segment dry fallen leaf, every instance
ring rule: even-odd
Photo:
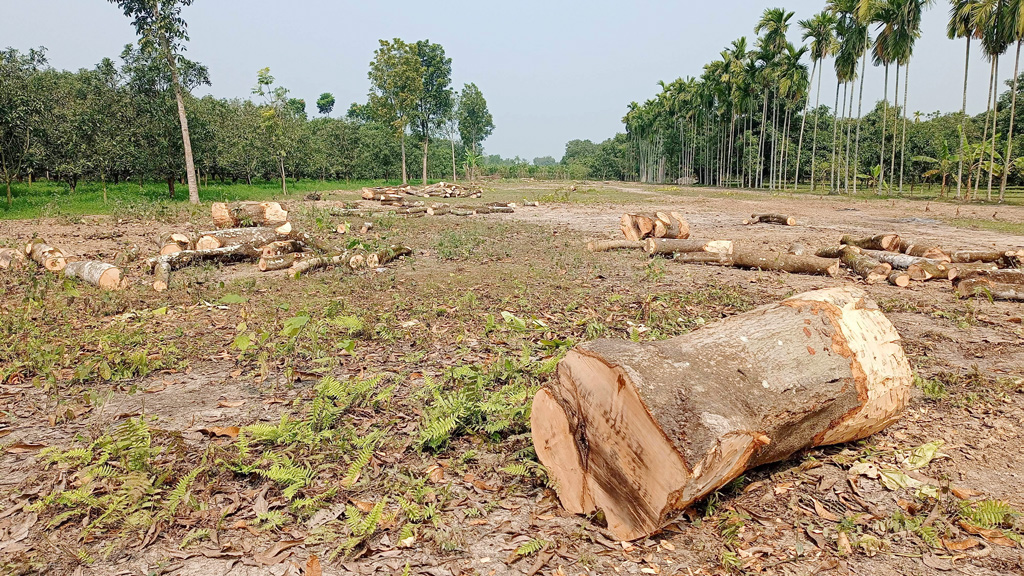
[[[373,509],[374,505],[372,502],[350,499],[351,503],[359,510],[364,513],[368,513]]]
[[[946,538],[941,539],[943,545],[947,550],[954,551],[964,551],[982,545],[980,541],[976,538],[972,537],[956,541],[945,539]]]
[[[834,522],[839,522],[839,517],[827,509],[816,499],[812,497],[812,499],[814,506],[815,512],[823,519]]]
[[[226,408],[234,408],[239,407],[245,404],[246,400],[221,400],[218,404],[219,407]]]
[[[5,449],[6,452],[14,454],[19,454],[35,452],[46,447],[44,444],[20,443],[16,443],[9,446]]]
[[[236,426],[220,427],[214,426],[200,429],[201,432],[214,436],[236,438],[240,432],[240,428]]]
[[[932,553],[925,553],[922,558],[924,565],[930,568],[941,571],[951,571],[956,569],[950,561],[931,554]]]
[[[279,563],[285,560],[290,554],[289,549],[303,544],[305,540],[284,540],[276,543],[266,550],[255,554],[254,559],[259,565],[271,566]]]
[[[444,478],[444,472],[443,468],[437,465],[429,467],[427,471],[430,482],[436,484],[442,482]]]
[[[310,556],[306,564],[305,571],[305,576],[322,576],[322,571],[320,562],[317,556],[313,555],[314,556]]]
[[[959,523],[960,527],[971,534],[980,535],[988,541],[999,546],[1010,547],[1015,547],[1018,545],[1013,540],[1005,536],[1001,530],[985,529],[971,524],[961,520]]]
[[[839,532],[837,536],[837,546],[839,550],[844,556],[848,556],[852,554],[853,550],[848,536],[846,532]]]

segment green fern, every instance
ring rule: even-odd
[[[535,554],[543,549],[549,544],[546,540],[535,538],[533,538],[516,548],[515,553],[516,555],[525,557]]]
[[[180,479],[168,497],[167,506],[168,516],[173,517],[176,513],[178,507],[182,502],[189,503],[189,491],[196,478],[203,470],[202,468],[195,468]]]
[[[960,515],[972,523],[983,528],[994,529],[1013,524],[1013,519],[1020,515],[1007,502],[995,500],[984,500],[973,504],[966,501],[961,502],[960,509]]]
[[[210,530],[205,528],[201,529],[193,529],[189,531],[183,539],[179,546],[180,549],[184,549],[195,543],[210,539]]]

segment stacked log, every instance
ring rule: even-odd
[[[417,189],[410,189],[405,192],[408,194],[425,197],[456,198],[478,198],[482,196],[482,190],[478,188],[470,188],[457,184],[444,182],[440,182]]]
[[[956,295],[962,297],[979,296],[992,299],[1014,301],[1024,301],[1024,271],[1018,270],[975,270],[953,279]]]
[[[532,437],[539,460],[546,468],[565,510],[584,515],[601,510],[613,537],[626,541],[648,536],[672,520],[676,514],[753,467],[785,459],[811,447],[855,441],[874,434],[895,422],[907,403],[912,385],[912,373],[895,328],[859,288],[843,287],[807,293],[727,319],[671,340],[638,343],[624,340],[600,340],[578,346],[559,363],[556,378],[535,394],[531,417]]]
[[[842,263],[859,275],[869,284],[876,283],[887,280],[892,270],[892,266],[887,263],[883,263],[878,261],[859,250],[854,250],[847,248],[842,251],[841,259]]]
[[[690,236],[689,226],[685,219],[678,212],[660,212],[653,214],[639,214],[625,213],[620,219],[620,229],[627,240],[637,241],[652,237],[659,238],[686,239]]]
[[[841,237],[840,244],[859,247],[863,249],[885,251],[898,252],[902,241],[898,234],[882,234],[869,237],[859,238],[848,234]]]
[[[215,225],[219,228],[228,228],[262,226],[278,226],[288,221],[288,212],[282,208],[278,202],[240,202],[231,204],[216,202],[211,205],[211,212]]]
[[[195,244],[195,250],[199,251],[215,249],[227,246],[232,246],[242,244],[252,247],[261,247],[278,240],[279,234],[272,228],[262,227],[258,228],[237,228],[218,230],[201,233]]]
[[[189,250],[194,248],[193,241],[188,235],[181,233],[172,233],[164,236],[159,240],[160,249],[159,253],[162,255],[169,254],[185,250]]]

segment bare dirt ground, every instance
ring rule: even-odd
[[[507,215],[419,218],[379,217],[366,245],[407,242],[415,254],[382,270],[348,274],[329,269],[295,281],[281,273],[261,274],[248,264],[181,271],[166,294],[153,293],[141,268],[132,270],[133,287],[108,295],[33,269],[0,275],[0,572],[57,574],[612,574],[934,574],[1024,574],[1020,542],[1024,502],[1024,334],[1021,304],[956,299],[948,282],[864,286],[898,328],[919,380],[914,400],[898,424],[863,442],[819,450],[750,472],[647,541],[615,543],[595,519],[562,512],[529,447],[527,402],[568,345],[595,337],[665,338],[805,290],[859,282],[845,271],[836,279],[679,264],[633,252],[589,254],[582,247],[587,239],[616,236],[621,213],[669,208],[686,214],[695,237],[726,238],[781,251],[795,241],[810,247],[835,245],[840,235],[890,232],[947,248],[1024,247],[1024,236],[953,227],[954,220],[1024,223],[1024,208],[692,190],[613,183],[556,183],[494,182],[479,201],[541,199],[543,204]],[[58,221],[0,221],[0,245],[18,246],[37,234],[74,255],[107,258],[133,244],[150,256],[160,233],[210,228],[209,216],[197,211],[153,219],[140,214]],[[339,245],[352,241],[331,232],[344,219],[329,212],[358,193],[331,193],[320,201],[290,201],[298,226]],[[741,224],[753,212],[785,212],[798,218],[798,227]],[[326,375],[343,384],[336,390],[323,383]]]

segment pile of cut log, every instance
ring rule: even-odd
[[[40,238],[33,238],[23,250],[11,249],[0,249],[0,269],[19,269],[30,260],[36,263],[45,270],[100,287],[105,290],[120,290],[126,287],[127,283],[119,266],[96,260],[85,260],[75,257],[68,256],[60,249],[50,245]]]
[[[386,203],[391,202],[399,202],[407,195],[422,197],[457,198],[478,198],[482,196],[482,190],[478,188],[470,188],[457,184],[441,182],[420,188],[416,188],[408,185],[393,187],[384,187],[362,188],[362,198],[366,200],[373,200]]]
[[[690,232],[688,222],[677,212],[657,212],[653,214],[643,214],[625,213],[620,219],[620,229],[627,240],[636,241],[651,237],[658,238],[683,239],[689,238]]]
[[[154,275],[153,288],[158,291],[166,290],[170,284],[171,273],[176,270],[203,262],[231,263],[249,261],[256,262],[260,271],[288,270],[290,275],[297,277],[308,271],[337,265],[344,269],[375,268],[412,252],[408,247],[394,245],[378,252],[369,252],[365,250],[342,250],[321,241],[303,232],[294,230],[290,222],[280,220],[287,217],[287,211],[274,201],[261,203],[215,204],[211,209],[215,223],[234,227],[203,232],[195,236],[179,233],[170,234],[161,239],[159,255],[145,260],[146,268]]]

